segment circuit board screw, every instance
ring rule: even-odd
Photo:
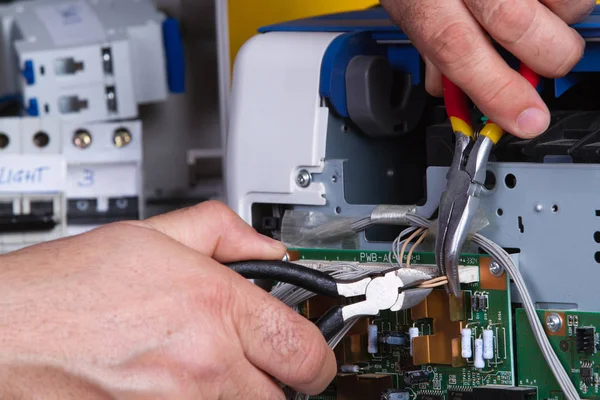
[[[535,211],[539,213],[543,211],[543,208],[542,204],[537,204],[535,207]]]
[[[300,187],[304,188],[308,187],[311,183],[312,179],[311,175],[308,171],[304,170],[301,170],[296,178],[296,182]]]
[[[556,313],[552,313],[547,316],[546,321],[546,325],[548,329],[552,332],[558,332],[562,327],[562,321],[561,317],[557,314]]]
[[[494,261],[493,260],[490,264],[489,268],[490,272],[493,276],[498,277],[502,276],[504,273],[504,269],[498,262]]]

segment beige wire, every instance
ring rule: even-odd
[[[446,277],[438,277],[424,282],[417,287],[419,288],[434,288],[446,285],[448,281]]]
[[[424,231],[416,242],[410,249],[407,258],[407,267],[410,267],[411,259],[412,259],[412,255],[415,249],[423,242],[427,235],[429,231],[428,229],[424,229]]]
[[[398,260],[401,267],[402,267],[402,259],[406,251],[406,249],[409,243],[416,237],[424,231],[427,229],[425,228],[420,228],[414,232],[407,238],[402,247],[400,253],[400,260]],[[407,259],[407,265],[410,265],[410,259]]]

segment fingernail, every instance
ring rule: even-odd
[[[285,247],[282,242],[276,240],[264,235],[261,235],[262,239],[272,248],[277,250],[281,250]]]
[[[545,131],[548,127],[550,122],[550,117],[547,113],[537,108],[530,108],[521,113],[517,120],[517,123],[521,131],[525,134],[529,136],[535,136],[539,135]]]

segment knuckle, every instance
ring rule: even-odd
[[[305,338],[304,345],[306,346],[300,356],[299,361],[296,366],[294,373],[295,378],[300,385],[307,385],[312,383],[322,375],[324,366],[327,365],[327,360],[329,356],[330,348],[324,345],[323,338],[319,335],[320,336],[314,335]]]
[[[437,62],[449,68],[455,69],[459,69],[470,63],[477,50],[477,42],[478,32],[469,24],[461,21],[452,23],[437,30],[432,34],[429,43],[431,43],[433,55]]]
[[[560,60],[558,66],[554,70],[552,76],[556,78],[565,76],[569,73],[578,62],[582,59],[585,48],[585,45],[581,44],[574,44],[571,48],[570,53],[565,57]]]
[[[562,20],[568,24],[573,24],[579,22],[589,16],[592,12],[596,4],[596,0],[548,0],[548,5]]]
[[[511,44],[517,43],[527,36],[531,29],[535,29],[535,23],[536,7],[532,7],[521,0],[501,0],[491,3],[494,5],[485,7],[483,19],[483,23],[486,27],[494,36],[499,41]]]
[[[208,212],[212,212],[220,215],[232,213],[231,209],[221,202],[216,200],[210,200],[201,203],[197,205],[191,207],[191,210],[201,213]]]
[[[489,107],[494,107],[498,104],[506,104],[509,99],[511,98],[510,94],[513,87],[513,83],[510,79],[506,79],[502,81],[495,81],[491,84],[487,90],[482,91],[483,95],[480,101]]]
[[[264,298],[254,309],[254,313],[251,317],[257,321],[257,327],[262,341],[268,344],[275,354],[289,361],[301,352],[301,342],[300,337],[302,329],[298,321],[299,315],[297,315],[290,309],[286,308],[271,298]]]
[[[192,314],[203,313],[214,313],[220,318],[227,315],[230,315],[235,305],[235,300],[232,278],[227,274],[213,274],[208,280],[206,276],[200,276],[196,279],[188,279],[188,288],[187,292],[188,300],[188,304]]]

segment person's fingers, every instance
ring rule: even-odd
[[[283,391],[272,379],[252,365],[245,359],[241,359],[239,363],[229,369],[228,378],[223,384],[222,389],[221,398],[226,399],[244,399],[279,400],[285,400],[286,398]]]
[[[381,0],[383,4],[416,46],[447,78],[463,89],[484,114],[507,131],[519,137],[533,137],[545,132],[550,122],[549,110],[537,92],[527,80],[509,66],[496,51],[477,21],[461,0],[407,0],[403,1],[391,0]]]
[[[594,9],[596,2],[595,0],[539,0],[546,6],[568,24],[573,24],[581,21],[588,17]]]
[[[133,222],[133,224],[149,227],[157,230],[169,236],[183,244],[205,255],[212,257],[221,262],[228,262],[252,259],[281,259],[284,255],[286,250],[284,244],[259,234],[228,207],[220,202],[209,201],[196,206],[151,218],[141,222]]]
[[[539,74],[548,77],[560,77],[565,75],[582,59],[585,43],[579,34],[556,15],[537,0],[463,0],[483,28],[502,46]]]
[[[255,366],[281,382],[305,394],[314,395],[321,393],[336,376],[336,362],[334,354],[328,345],[319,329],[311,322],[257,287],[252,287],[248,281],[233,285],[238,291],[236,304],[231,311],[234,318],[232,322],[235,326],[247,359]]]
[[[425,82],[426,91],[431,95],[437,97],[442,97],[443,95],[442,75],[437,68],[428,58],[424,56],[423,58],[425,63],[426,69],[426,84]]]

